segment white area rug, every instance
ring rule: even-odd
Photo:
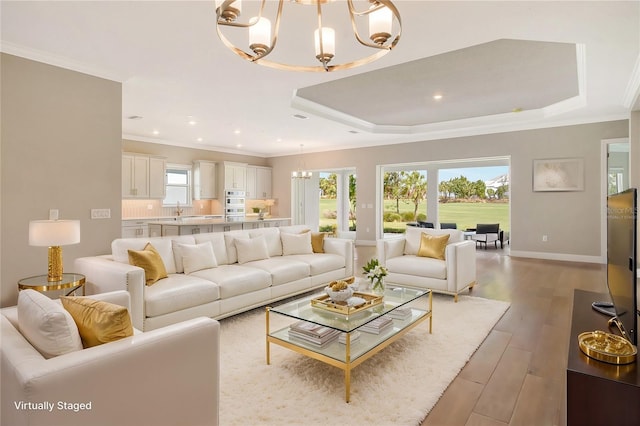
[[[422,421],[509,306],[506,302],[463,296],[455,304],[451,296],[433,295],[433,334],[428,334],[428,321],[424,322],[401,339],[352,370],[351,391],[351,402],[347,404],[344,399],[344,371],[271,344],[271,365],[266,365],[265,350],[265,315],[263,310],[257,310],[221,321],[221,369],[220,422],[221,426],[242,425],[303,425],[307,426],[346,425],[417,425]],[[275,314],[271,314],[271,331],[290,325],[293,320]]]

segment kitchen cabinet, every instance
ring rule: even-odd
[[[254,166],[247,166],[246,171],[246,199],[268,199],[272,198],[272,169],[268,167]]]
[[[165,196],[165,158],[129,153],[125,153],[122,157],[122,197],[129,199],[133,198],[146,199],[163,199]]]
[[[246,173],[247,165],[242,163],[224,162],[222,168],[223,186],[221,189],[223,193],[226,190],[237,190],[246,191]]]
[[[122,220],[122,227],[121,238],[141,238],[149,236],[149,231],[148,226],[146,221],[132,220]]]
[[[203,199],[213,199],[217,198],[217,190],[216,185],[217,181],[216,176],[216,162],[196,160],[198,161],[194,161],[194,199],[198,200]]]
[[[242,222],[239,222],[235,223],[213,224],[213,232],[226,232],[236,230],[242,230],[243,228],[243,224]]]

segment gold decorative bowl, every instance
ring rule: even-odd
[[[582,333],[578,336],[579,346],[583,353],[590,357],[600,361],[616,365],[627,364],[634,362],[637,354],[637,349],[628,340],[613,334],[598,330],[591,332],[586,332]]]

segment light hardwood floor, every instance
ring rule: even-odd
[[[561,426],[566,424],[565,372],[569,340],[574,288],[606,293],[606,270],[604,265],[509,257],[507,249],[477,249],[477,284],[471,294],[475,296],[512,302],[510,308],[496,325],[423,422],[421,426],[496,426],[500,425]],[[362,264],[375,255],[375,247],[358,246],[356,250],[356,271],[362,271]]]

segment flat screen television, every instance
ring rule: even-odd
[[[610,322],[616,325],[623,336],[627,338],[633,345],[637,345],[638,310],[637,265],[637,189],[632,188],[620,193],[608,196],[607,201],[607,284],[615,311],[615,315]]]

